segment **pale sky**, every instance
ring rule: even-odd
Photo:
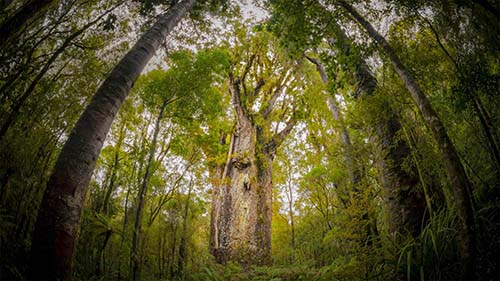
[[[241,8],[243,13],[243,17],[246,19],[249,19],[253,18],[257,21],[261,21],[270,15],[266,11],[258,7],[255,3],[255,1],[249,0],[240,0],[238,4],[239,4]]]

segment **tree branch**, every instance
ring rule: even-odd
[[[294,113],[292,117],[286,123],[286,124],[285,128],[281,130],[281,131],[274,135],[271,141],[269,146],[271,149],[275,149],[279,147],[283,142],[288,135],[289,135],[296,124],[297,122],[296,114]]]
[[[290,77],[289,73],[291,72],[287,71],[278,84],[278,88],[277,86],[274,91],[266,105],[263,105],[260,111],[264,119],[267,119],[270,114],[273,110],[275,105],[278,98],[283,94],[285,85],[288,81],[289,76]]]
[[[231,94],[231,99],[237,115],[239,117],[248,117],[246,109],[241,100],[241,94],[240,87],[241,81],[238,79],[235,80],[232,74],[230,72],[228,81],[230,94]]]
[[[250,58],[247,64],[246,64],[240,80],[244,91],[245,95],[247,94],[245,81],[246,79],[247,74],[248,74],[253,63],[255,59],[256,55],[254,53]]]

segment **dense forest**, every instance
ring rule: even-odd
[[[321,0],[0,0],[0,280],[434,280],[500,280],[500,3],[496,0]]]

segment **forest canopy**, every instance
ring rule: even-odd
[[[253,1],[147,0],[5,0],[0,2],[0,280],[498,280],[500,272],[500,5],[496,0],[449,1],[365,0],[257,0]]]

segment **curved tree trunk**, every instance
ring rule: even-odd
[[[176,5],[163,15],[159,19],[138,41],[132,49],[120,61],[100,87],[74,127],[59,156],[43,197],[33,236],[31,259],[28,271],[28,278],[39,280],[70,280],[72,273],[73,254],[79,225],[81,210],[94,166],[112,122],[136,80],[161,43],[181,19],[194,5],[195,0],[186,0]]]
[[[474,216],[473,212],[470,191],[470,183],[468,179],[455,147],[451,141],[439,117],[433,108],[426,95],[423,93],[418,84],[408,71],[399,58],[394,50],[381,34],[380,35],[366,19],[358,13],[356,9],[344,1],[339,1],[340,5],[364,28],[372,39],[379,45],[390,60],[398,74],[405,84],[426,124],[432,132],[442,155],[444,162],[454,195],[456,203],[455,204],[460,222],[459,243],[462,262],[462,280],[469,280],[474,279],[474,267],[476,247],[474,228]]]

